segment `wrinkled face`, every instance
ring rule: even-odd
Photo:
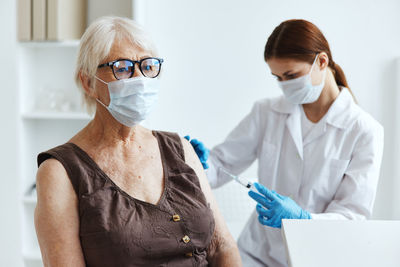
[[[272,58],[266,61],[271,71],[272,75],[276,77],[278,81],[285,81],[301,77],[308,74],[311,70],[312,64],[302,61],[296,59],[286,58]],[[324,71],[328,64],[327,57],[325,53],[320,53],[315,63],[311,73],[311,79],[313,85],[321,83],[323,76]]]
[[[120,59],[129,59],[134,61],[138,61],[144,58],[152,57],[151,53],[142,49],[128,41],[115,41],[113,45],[107,58],[103,60],[100,64],[102,64]],[[93,86],[94,85],[95,94],[99,100],[103,103],[108,106],[110,102],[109,94],[107,85],[100,81],[95,78]],[[112,67],[107,66],[103,66],[105,67],[98,68],[96,76],[102,80],[107,83],[117,80],[114,75]],[[143,76],[137,63],[134,67],[134,72],[132,78],[137,77]],[[121,70],[123,67],[121,65]],[[128,76],[124,78],[129,78]],[[116,69],[113,70],[116,72]]]

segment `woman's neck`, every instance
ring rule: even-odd
[[[316,102],[309,104],[303,104],[303,108],[306,115],[309,120],[315,123],[322,119],[329,109],[340,93],[340,90],[334,78],[332,71],[328,68],[325,83],[325,85],[318,100]]]
[[[110,146],[121,145],[125,146],[129,145],[133,143],[138,143],[143,136],[148,130],[138,124],[132,127],[128,127],[119,123],[112,116],[103,106],[97,105],[96,112],[94,118],[80,133],[79,139],[82,139],[92,144],[106,144]]]

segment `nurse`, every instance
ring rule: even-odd
[[[383,127],[357,105],[341,68],[334,61],[327,41],[321,31],[313,24],[304,20],[287,20],[276,27],[270,36],[265,47],[264,58],[283,93],[281,97],[257,101],[250,112],[227,137],[225,141],[211,150],[209,160],[207,149],[197,140],[191,141],[205,168],[209,165],[207,176],[213,188],[218,187],[228,182],[227,176],[218,172],[220,166],[237,176],[258,159],[258,176],[260,184],[255,184],[262,196],[249,192],[250,196],[258,202],[256,210],[251,216],[240,236],[238,243],[244,266],[267,266],[280,267],[287,266],[285,251],[280,231],[281,219],[346,220],[360,220],[369,218],[372,212],[377,186],[383,149]]]

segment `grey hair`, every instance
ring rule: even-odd
[[[95,113],[96,103],[94,99],[87,95],[82,86],[80,75],[84,75],[88,77],[93,85],[98,66],[109,54],[114,42],[117,41],[128,40],[133,44],[144,50],[148,51],[154,56],[156,56],[156,50],[153,42],[150,37],[139,24],[132,20],[127,18],[106,16],[96,19],[86,30],[80,41],[79,49],[75,73],[75,81],[79,88],[83,96],[83,101],[89,114]]]

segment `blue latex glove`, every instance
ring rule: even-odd
[[[204,169],[208,169],[209,167],[208,163],[207,162],[209,155],[209,149],[206,148],[203,143],[196,139],[194,139],[190,140],[190,136],[186,135],[188,136],[183,137],[186,139],[190,142],[195,151],[197,155],[200,160],[201,164],[202,164]]]
[[[281,219],[311,219],[310,213],[304,210],[294,201],[289,197],[283,196],[279,194],[272,190],[270,190],[262,185],[254,182],[255,187],[261,194],[251,191],[248,193],[251,198],[258,202],[256,209],[259,216],[258,219],[261,224],[268,226],[277,228],[281,228]]]

